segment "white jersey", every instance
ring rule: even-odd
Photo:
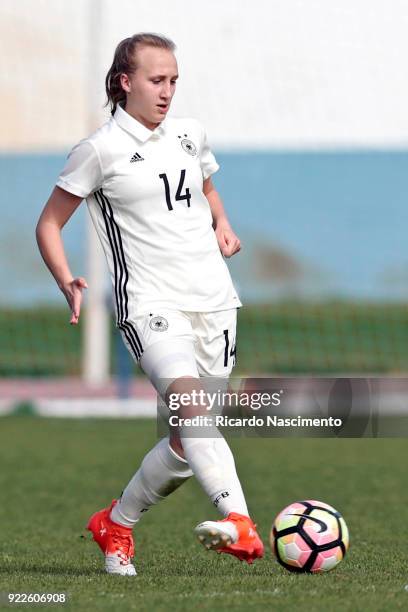
[[[59,187],[86,200],[95,227],[105,252],[113,284],[118,326],[151,309],[167,308],[195,312],[213,312],[241,306],[227,267],[221,254],[212,225],[212,216],[208,201],[203,193],[203,181],[219,168],[208,146],[205,133],[198,121],[191,119],[167,118],[152,132],[118,106],[114,116],[93,134],[72,149],[65,167],[57,181]]]

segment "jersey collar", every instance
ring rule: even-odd
[[[118,104],[114,114],[114,118],[117,124],[122,128],[136,137],[140,141],[144,143],[152,137],[156,138],[164,133],[164,127],[165,121],[161,122],[155,130],[151,130],[146,127],[129,114]]]

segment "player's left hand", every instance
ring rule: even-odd
[[[230,227],[216,227],[215,232],[220,249],[224,257],[228,258],[239,252],[241,248],[241,244],[239,239],[234,232]]]

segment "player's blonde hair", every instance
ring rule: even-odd
[[[170,50],[174,52],[176,47],[173,41],[164,36],[152,33],[139,33],[121,41],[116,48],[114,56],[113,62],[105,78],[105,86],[107,98],[106,106],[110,105],[112,116],[115,112],[118,104],[123,106],[126,102],[126,94],[121,85],[120,78],[122,73],[129,74],[133,72],[137,69],[137,47],[148,46]]]

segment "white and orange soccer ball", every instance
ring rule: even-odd
[[[288,570],[294,572],[310,572],[315,573],[328,571],[336,567],[345,556],[349,543],[349,534],[347,526],[340,513],[328,504],[314,500],[306,500],[292,503],[280,512],[273,523],[270,535],[270,542],[272,550],[280,564]]]

